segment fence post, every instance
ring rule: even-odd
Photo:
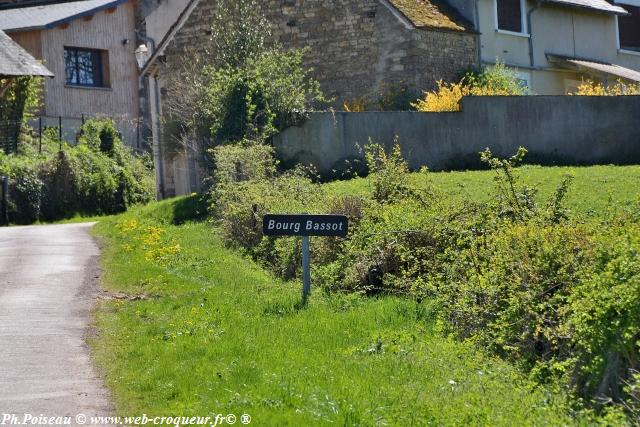
[[[39,154],[41,153],[42,149],[42,116],[39,116]]]
[[[62,151],[62,116],[59,116],[59,151]]]
[[[1,182],[1,188],[2,186],[0,205],[0,225],[8,225],[9,221],[8,214],[8,188],[9,180],[8,176],[0,176]]]

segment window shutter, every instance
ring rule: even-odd
[[[496,0],[497,4],[498,29],[521,33],[523,32],[522,23],[522,19],[521,0]]]
[[[625,5],[624,8],[631,14],[626,16],[619,16],[618,19],[619,24],[620,46],[623,49],[640,51],[640,8],[638,7],[629,6]]]

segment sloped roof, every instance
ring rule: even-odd
[[[455,31],[466,32],[475,32],[473,25],[460,16],[456,10],[449,6],[442,0],[380,0],[380,2],[390,8],[398,11],[408,21],[407,25],[412,25],[418,28],[432,28]],[[152,67],[170,44],[175,36],[185,24],[193,11],[199,4],[202,0],[190,0],[187,5],[173,24],[163,39],[157,46],[155,50],[142,68],[139,74],[144,75],[150,73]]]
[[[547,54],[548,59],[559,64],[567,68],[585,71],[585,70],[617,77],[636,82],[640,82],[640,72],[635,70],[623,67],[619,65],[589,59],[569,57],[560,55]]]
[[[433,28],[457,31],[473,31],[472,25],[462,18],[458,12],[450,6],[443,0],[389,0],[390,3],[397,9],[417,28]]]
[[[29,76],[42,76],[51,77],[55,76],[45,66],[40,63],[32,56],[2,31],[0,31],[0,77],[6,77]]]
[[[0,10],[0,30],[9,31],[23,31],[41,29],[50,29],[55,27],[82,17],[91,15],[103,10],[113,8],[123,3],[128,0],[84,0],[69,2]]]
[[[548,3],[552,3],[569,7],[576,7],[586,9],[590,9],[596,11],[615,14],[627,15],[628,13],[624,8],[611,4],[605,0],[544,0]]]

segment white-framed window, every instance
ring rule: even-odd
[[[640,1],[636,0],[625,0],[615,2],[623,5],[622,6],[629,12],[629,15],[621,16],[616,16],[618,44],[618,49],[623,51],[636,53],[640,54]]]
[[[526,0],[494,0],[494,10],[496,29],[498,32],[502,32],[510,34],[523,35],[527,35],[528,33],[526,18]]]

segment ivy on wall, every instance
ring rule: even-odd
[[[16,152],[18,144],[23,127],[36,110],[40,107],[42,86],[42,79],[37,77],[24,76],[13,78],[0,78],[0,147],[6,154]]]

